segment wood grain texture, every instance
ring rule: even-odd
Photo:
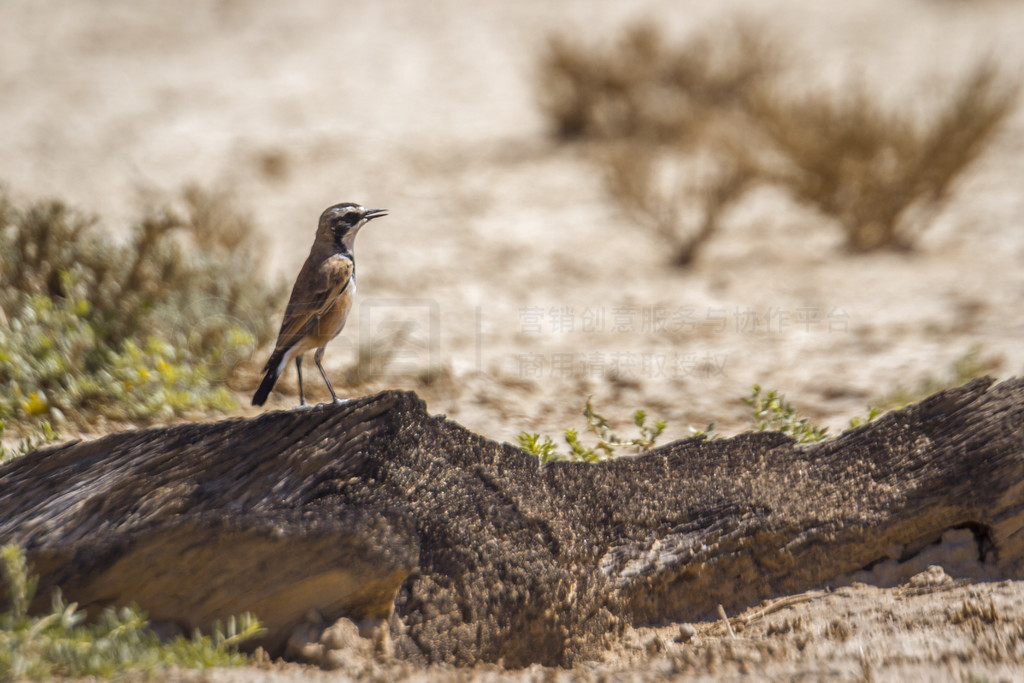
[[[422,661],[569,664],[598,654],[625,626],[713,618],[720,603],[731,613],[764,599],[848,581],[851,574],[884,560],[908,562],[954,528],[970,529],[977,541],[977,561],[966,571],[977,578],[1022,578],[1024,563],[1024,382],[982,379],[942,393],[822,444],[798,446],[781,434],[753,433],[711,442],[678,441],[640,456],[597,465],[559,463],[543,467],[516,447],[484,439],[441,417],[431,417],[414,393],[389,392],[343,404],[217,422],[138,430],[40,451],[0,467],[0,541],[24,544],[40,576],[40,601],[58,584],[69,598],[92,608],[135,601],[158,620],[205,628],[217,617],[253,609],[270,627],[269,647],[279,647],[311,607],[328,618],[389,619],[398,655]]]

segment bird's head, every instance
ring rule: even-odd
[[[342,203],[330,207],[323,212],[320,218],[318,230],[318,236],[322,236],[330,239],[337,244],[344,246],[346,250],[351,252],[357,232],[370,220],[387,215],[387,209],[367,209],[355,203]]]

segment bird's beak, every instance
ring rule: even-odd
[[[388,215],[388,209],[370,209],[365,212],[364,216],[364,220],[367,221],[384,216]]]

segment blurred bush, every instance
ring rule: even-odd
[[[560,35],[552,36],[541,59],[539,74],[539,100],[558,137],[567,140],[581,138],[615,140],[626,138],[654,142],[690,143],[698,139],[704,128],[729,111],[741,111],[756,87],[779,72],[783,61],[781,51],[752,26],[738,21],[721,32],[708,32],[678,46],[668,45],[656,26],[645,22],[627,28],[619,39],[606,47],[592,47]]]
[[[671,264],[686,267],[697,258],[700,248],[713,236],[727,210],[761,178],[760,170],[744,153],[723,154],[706,144],[683,153],[676,147],[663,147],[642,143],[610,145],[596,157],[601,165],[607,187],[611,194],[633,219],[652,230],[668,244]]]
[[[270,286],[258,275],[262,249],[249,221],[223,193],[209,193],[193,186],[184,190],[180,208],[148,207],[124,243],[96,229],[96,220],[55,199],[17,207],[6,194],[0,194],[0,420],[36,422],[43,419],[86,425],[99,418],[142,421],[179,415],[192,410],[225,410],[235,405],[227,384],[258,346],[274,338],[273,315],[285,293],[282,286]]]
[[[786,96],[777,89],[762,91],[753,104],[754,120],[765,134],[770,149],[782,158],[781,168],[764,171],[765,178],[782,186],[793,198],[836,220],[845,232],[847,248],[857,253],[885,247],[909,250],[929,221],[950,200],[952,185],[991,144],[999,128],[1016,106],[1019,88],[991,62],[979,62],[932,105],[932,111],[918,117],[909,105],[897,110],[883,108],[864,85],[857,83],[834,93],[812,93],[803,97]]]
[[[863,252],[881,248],[908,249],[950,197],[954,184],[985,151],[1018,102],[1019,84],[989,61],[976,64],[923,115],[909,105],[886,109],[872,92],[859,82],[834,92],[796,93],[781,84],[798,61],[766,33],[739,22],[709,30],[678,46],[669,46],[656,28],[647,24],[629,28],[609,47],[584,45],[560,36],[552,37],[540,60],[539,99],[557,138],[593,140],[601,149],[594,155],[601,167],[611,195],[638,221],[668,241],[676,264],[687,265],[716,230],[725,212],[749,190],[765,184],[780,188],[795,201],[812,207],[842,227],[849,251]]]

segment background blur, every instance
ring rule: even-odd
[[[754,189],[732,205],[692,264],[671,264],[666,239],[610,191],[598,141],[560,139],[545,103],[543,65],[555,34],[585,49],[609,50],[636,21],[653,22],[667,45],[726,43],[738,21],[785,48],[785,69],[776,86],[803,92],[856,85],[892,111],[925,112],[981,60],[989,58],[1007,79],[1019,78],[1024,66],[1024,4],[1003,0],[871,0],[843,4],[809,0],[481,2],[389,0],[367,3],[314,0],[286,4],[240,0],[159,2],[5,0],[0,7],[0,180],[17,202],[56,197],[97,216],[115,241],[152,196],[175,198],[187,184],[230,193],[269,254],[263,270],[250,277],[291,282],[307,253],[320,211],[342,200],[391,211],[359,236],[359,308],[327,354],[328,369],[351,378],[350,395],[394,386],[415,389],[439,411],[488,436],[509,441],[522,429],[554,434],[581,423],[579,412],[590,393],[602,413],[625,425],[636,407],[669,421],[669,440],[712,421],[727,433],[750,425],[743,398],[754,383],[783,391],[805,414],[836,429],[888,396],[965,377],[980,369],[1008,377],[1024,368],[1024,271],[1024,110],[1013,110],[906,252],[887,249],[852,254],[834,220],[768,188]],[[387,367],[353,379],[352,365],[361,347],[364,361]],[[277,393],[272,408],[292,405],[295,396]],[[263,347],[252,356],[257,370],[269,350]],[[232,386],[244,406],[252,391]]]

